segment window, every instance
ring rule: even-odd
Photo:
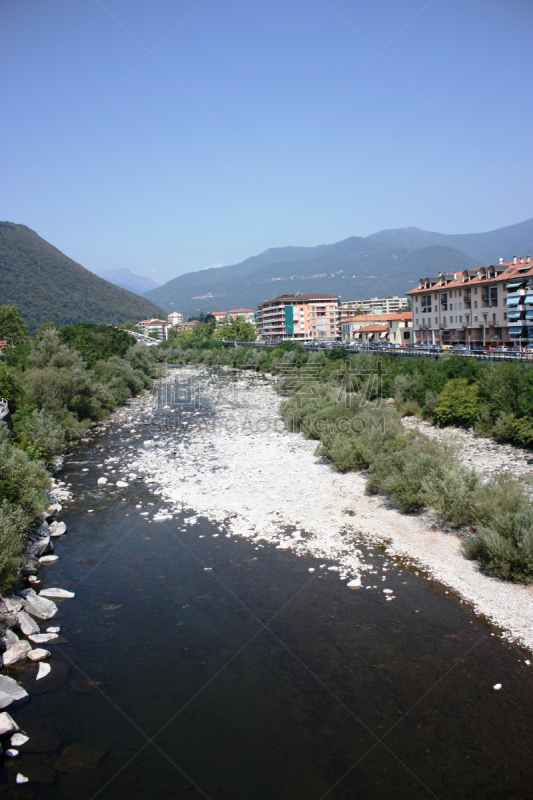
[[[475,301],[474,303],[474,307],[477,308],[478,306],[478,301]]]
[[[475,322],[478,322],[478,315],[475,315],[474,318]]]
[[[507,318],[507,312],[504,312],[504,320],[508,319]]]
[[[462,297],[462,290],[458,290],[458,293],[459,297]]]
[[[417,327],[419,324],[419,320],[417,317],[416,322]]]
[[[443,324],[446,325],[447,320],[445,315],[443,318]]]
[[[477,290],[478,292],[477,288],[477,286],[474,290],[474,292],[477,296]]]
[[[462,310],[462,303],[459,303],[459,310]]]
[[[468,327],[470,324],[470,317],[468,314],[466,317],[466,323]]]
[[[459,322],[462,323],[462,316],[459,316]]]
[[[438,325],[438,318],[435,318],[435,325]]]

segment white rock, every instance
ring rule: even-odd
[[[10,705],[14,701],[22,699],[28,696],[26,691],[13,679],[4,675],[0,675],[0,708],[4,708]]]
[[[8,648],[15,644],[19,641],[19,637],[15,634],[13,630],[7,629],[3,637],[4,642]]]
[[[36,648],[31,650],[28,654],[28,658],[34,661],[40,661],[49,657],[50,657],[50,653],[48,650],[41,648]]]
[[[20,610],[17,615],[17,620],[21,630],[23,634],[27,635],[37,633],[39,633],[40,629],[36,622],[32,618],[26,611]]]
[[[50,664],[44,663],[40,663],[39,665],[38,672],[36,676],[36,681],[45,677],[50,673],[51,669],[51,668]]]
[[[126,488],[130,485],[126,482],[121,480],[119,480],[116,482],[116,486],[119,488]]]
[[[11,738],[10,742],[11,746],[18,747],[22,746],[29,741],[29,737],[22,733],[15,733]]]
[[[31,645],[25,640],[17,642],[8,649],[7,649],[3,655],[3,662],[5,666],[15,663],[20,660],[27,657],[27,653],[31,650]]]
[[[16,782],[17,784],[21,784],[28,783],[29,779],[20,773],[19,772],[16,776]]]
[[[525,662],[524,663],[529,666],[530,666],[531,663],[530,660],[525,660]]]
[[[60,598],[73,598],[75,595],[75,593],[59,588],[54,588],[50,588],[41,590],[38,595],[39,597]]]
[[[18,756],[19,752],[18,750],[13,748],[10,748],[5,750],[5,755],[9,757],[14,757]]]
[[[108,483],[107,478],[103,477],[99,477],[101,478],[98,478],[97,483],[99,485],[105,485]]]
[[[309,567],[308,572],[312,573],[315,572],[315,568],[310,568]]]
[[[67,529],[65,522],[62,521],[60,522],[55,521],[50,524],[50,536],[53,538],[61,536],[65,534]]]
[[[8,735],[9,734],[18,732],[20,729],[8,712],[0,712],[0,736]]]
[[[383,593],[388,594],[393,594],[393,590],[389,589],[383,589]]]
[[[36,576],[32,575],[27,578],[28,582],[33,583],[40,583],[40,581]]]
[[[9,613],[16,613],[22,609],[23,605],[23,601],[18,598],[10,597],[4,597],[3,601]]]
[[[57,606],[51,600],[38,596],[33,589],[29,588],[20,593],[24,600],[24,607],[27,612],[40,619],[48,619],[54,616],[57,612]]]
[[[498,683],[493,686],[493,689],[497,691],[501,690],[502,686],[503,685]]]
[[[46,629],[46,633],[58,633],[60,632],[60,628],[59,626],[56,626],[52,627],[47,627]]]
[[[361,579],[362,578],[358,577],[356,578],[351,580],[346,584],[348,588],[356,589],[361,588],[362,584],[361,583]]]
[[[57,638],[57,634],[50,634],[46,633],[42,634],[33,634],[28,637],[32,642],[40,644],[45,643]]]
[[[38,560],[39,563],[44,564],[52,563],[58,560],[58,556],[54,555],[47,555],[45,556],[41,556]]]

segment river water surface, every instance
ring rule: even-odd
[[[30,740],[16,759],[5,759],[0,776],[0,797],[78,800],[182,797],[215,800],[316,800],[412,798],[533,798],[533,669],[525,664],[529,654],[499,639],[496,630],[472,614],[453,594],[402,562],[392,562],[381,549],[361,546],[379,574],[388,563],[387,584],[398,596],[391,604],[381,592],[351,591],[320,561],[230,535],[186,508],[169,520],[151,521],[161,500],[139,479],[127,489],[96,491],[95,466],[107,458],[125,455],[124,435],[110,429],[89,448],[69,454],[60,478],[71,483],[75,498],[63,515],[69,532],[55,544],[59,561],[41,570],[42,584],[75,590],[75,599],[59,602],[60,639],[46,646],[52,651],[51,676],[35,682],[36,667],[17,666],[11,670],[29,692],[29,699],[9,709]],[[81,768],[83,762],[60,755],[73,744],[92,749],[95,767]],[[15,785],[17,772],[31,778],[28,784]]]

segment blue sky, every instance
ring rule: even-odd
[[[531,102],[533,4],[524,0],[405,0],[366,2],[343,0],[156,0],[150,3],[138,0],[4,0],[0,5],[2,91],[0,219],[25,224],[92,271],[125,267],[163,281],[214,264],[232,264],[272,246],[328,243],[389,228],[412,226],[449,233],[489,230],[533,217],[533,106]]]

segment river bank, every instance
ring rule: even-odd
[[[140,473],[148,483],[155,483],[168,506],[169,517],[184,505],[213,520],[225,520],[224,531],[246,537],[260,547],[265,543],[334,562],[327,566],[355,588],[361,585],[363,591],[385,591],[386,583],[378,587],[358,543],[385,544],[388,554],[414,562],[455,592],[475,610],[501,628],[503,637],[533,649],[533,587],[507,583],[483,574],[476,563],[463,557],[461,537],[439,528],[430,511],[415,517],[399,513],[386,499],[365,494],[365,475],[360,473],[339,474],[315,454],[316,444],[286,430],[277,411],[280,399],[269,378],[241,372],[230,380],[200,367],[187,366],[178,371],[183,391],[194,388],[195,398],[179,421],[184,434],[176,450],[173,435],[177,419],[172,414],[184,407],[172,374],[160,384],[159,404],[168,408],[167,430],[162,429],[157,440],[148,442],[122,467],[124,473]],[[134,400],[127,411],[116,411],[113,418],[118,422],[146,413],[146,398]],[[202,405],[210,408],[211,416],[195,428],[194,420]]]

